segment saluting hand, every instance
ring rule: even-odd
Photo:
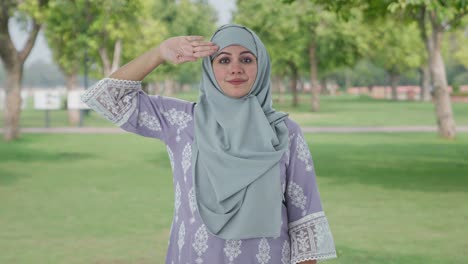
[[[195,61],[199,58],[212,55],[218,50],[218,46],[213,43],[208,41],[204,41],[202,36],[181,36],[170,38],[161,43],[159,47],[161,55],[166,62],[170,62],[176,64],[178,64],[190,61]]]

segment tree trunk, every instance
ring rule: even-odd
[[[108,76],[118,69],[119,65],[120,65],[120,61],[122,49],[122,44],[120,39],[119,39],[115,42],[114,47],[112,63],[111,62],[106,49],[105,47],[101,47],[98,49],[103,65],[104,76]]]
[[[113,61],[112,64],[111,69],[111,73],[112,73],[118,69],[120,65],[120,62],[122,50],[122,43],[121,39],[118,39],[115,44],[114,49]]]
[[[108,56],[107,52],[105,48],[102,47],[98,49],[101,59],[103,66],[103,72],[105,77],[109,76],[111,73],[111,65],[110,60]]]
[[[29,33],[27,38],[21,50],[17,50],[12,41],[8,28],[8,21],[13,10],[8,10],[14,6],[7,4],[2,6],[2,10],[0,12],[0,56],[7,74],[6,79],[4,117],[4,141],[11,141],[20,137],[19,123],[21,110],[21,85],[23,70],[23,66],[26,59],[29,55],[33,47],[41,26],[34,19],[32,22],[32,29]]]
[[[285,78],[281,77],[279,79],[279,95],[278,100],[280,104],[284,104],[285,103],[285,99],[286,87],[283,81],[283,79]]]
[[[280,89],[279,85],[280,81],[280,77],[277,75],[276,75],[272,77],[271,87],[272,91],[272,98],[274,94],[279,96]],[[277,102],[277,100],[273,100],[276,102]]]
[[[430,70],[429,66],[427,64],[423,65],[419,68],[420,76],[420,100],[423,101],[429,101],[431,97],[431,85]]]
[[[173,96],[174,94],[175,85],[174,80],[170,79],[166,79],[164,82],[164,95],[167,96]]]
[[[351,74],[349,69],[346,69],[344,73],[345,81],[344,83],[345,87],[344,86],[344,91],[348,91],[348,88],[352,87],[351,86],[351,76],[350,76]]]
[[[303,93],[304,91],[304,80],[301,78],[299,78],[298,81],[298,91],[299,93]]]
[[[389,74],[390,81],[392,93],[392,100],[397,101],[398,99],[398,91],[397,91],[399,80],[399,76],[397,73],[390,71]]]
[[[175,93],[180,93],[182,90],[182,83],[178,82],[179,81],[174,81],[174,89]]]
[[[439,135],[444,138],[451,139],[455,138],[456,132],[456,126],[453,117],[452,108],[449,94],[447,88],[447,83],[444,62],[441,53],[441,46],[444,29],[442,25],[439,24],[437,17],[434,11],[429,12],[422,6],[418,19],[418,23],[422,40],[425,44],[428,56],[430,72],[432,80],[433,90],[433,102],[434,102]],[[426,18],[429,18],[431,25],[431,31],[427,30],[426,25]],[[430,38],[428,32],[432,32]]]
[[[65,74],[66,82],[66,88],[67,92],[69,92],[77,89],[78,83],[77,77],[77,73],[76,72],[69,74]],[[78,109],[69,109],[67,110],[68,116],[68,122],[69,126],[78,126],[80,123],[80,110]]]
[[[320,85],[320,94],[324,94],[327,95],[329,94],[329,90],[326,88],[328,88],[327,86],[327,82],[326,78],[324,78],[319,81]]]
[[[432,31],[432,35],[431,39],[433,43],[432,53],[430,56],[431,60],[430,65],[430,69],[433,80],[434,92],[434,100],[439,135],[444,138],[451,139],[455,138],[456,134],[456,127],[453,115],[450,97],[447,86],[445,67],[441,51],[441,47],[443,35],[443,27],[437,24],[435,14],[431,14]]]
[[[4,118],[4,141],[11,141],[20,138],[20,130],[19,125],[21,110],[21,89],[22,69],[22,65],[15,65],[9,69],[7,68],[6,84],[5,91],[6,95],[5,99]]]
[[[290,88],[293,95],[292,105],[293,107],[297,107],[298,105],[298,96],[297,87],[298,71],[297,66],[293,63],[295,62],[291,62],[289,63],[291,71],[290,82]]]
[[[320,91],[318,78],[317,71],[317,64],[318,64],[316,56],[316,45],[314,40],[312,40],[309,46],[309,57],[310,69],[311,89],[311,93],[312,97],[311,102],[311,109],[314,113],[315,112],[319,111],[320,107],[320,103],[319,99]]]

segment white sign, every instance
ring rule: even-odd
[[[85,90],[73,90],[75,91],[70,91],[68,92],[67,103],[67,108],[70,109],[90,109],[86,104],[81,101],[81,95],[85,93]]]
[[[28,92],[23,90],[21,92],[21,109],[26,109],[28,105],[28,97],[29,99]]]
[[[34,108],[40,110],[57,110],[61,108],[61,99],[59,91],[35,91],[34,94]]]

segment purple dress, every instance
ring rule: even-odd
[[[98,82],[82,96],[82,100],[100,114],[123,129],[143,136],[161,139],[166,145],[172,168],[175,194],[174,213],[166,259],[166,264],[236,263],[243,264],[276,264],[297,263],[308,260],[323,260],[337,257],[334,244],[327,219],[322,209],[311,154],[299,126],[293,120],[285,119],[289,132],[289,149],[282,158],[280,164],[283,198],[281,236],[274,238],[261,238],[238,240],[223,240],[209,233],[198,214],[193,186],[191,166],[191,146],[194,134],[194,103],[173,98],[160,96],[149,96],[141,90],[141,82],[106,78]]]

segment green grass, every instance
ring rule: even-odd
[[[164,145],[158,141],[127,134],[111,135],[66,135],[26,134],[20,141],[9,143],[0,142],[0,263],[68,263],[163,263],[172,216],[173,194],[170,167]],[[468,263],[468,224],[468,203],[468,134],[462,132],[455,141],[440,140],[434,133],[381,134],[306,134],[314,158],[322,200],[334,235],[339,258],[328,263],[424,264]]]
[[[291,97],[289,94],[285,96],[285,102],[281,104],[278,103],[278,94],[273,96],[274,102],[274,107],[279,110],[290,113],[290,116],[302,126],[379,126],[436,125],[434,110],[432,102],[375,100],[368,97],[363,97],[347,95],[335,96],[321,96],[321,107],[320,111],[315,113],[310,111],[310,94],[302,94],[300,97],[300,105],[296,108],[291,107]],[[20,122],[22,127],[45,127],[45,111],[36,111],[29,108],[23,111]],[[464,103],[453,103],[453,108],[455,120],[458,125],[468,125],[468,104]],[[83,120],[84,126],[93,127],[111,127],[112,125],[92,111]],[[67,126],[67,113],[63,110],[49,111],[51,127],[60,127]],[[197,101],[198,96],[195,92],[178,94],[177,93],[176,97],[192,101]],[[4,124],[0,120],[0,127]]]
[[[436,125],[434,106],[431,102],[378,100],[367,97],[359,97],[346,95],[333,97],[321,96],[321,107],[319,112],[314,113],[309,111],[310,107],[309,103],[310,98],[308,95],[301,98],[301,103],[299,107],[295,109],[288,104],[281,106],[281,110],[289,112],[291,117],[303,126],[391,126]],[[468,125],[468,104],[464,103],[452,103],[455,121],[459,125]]]

